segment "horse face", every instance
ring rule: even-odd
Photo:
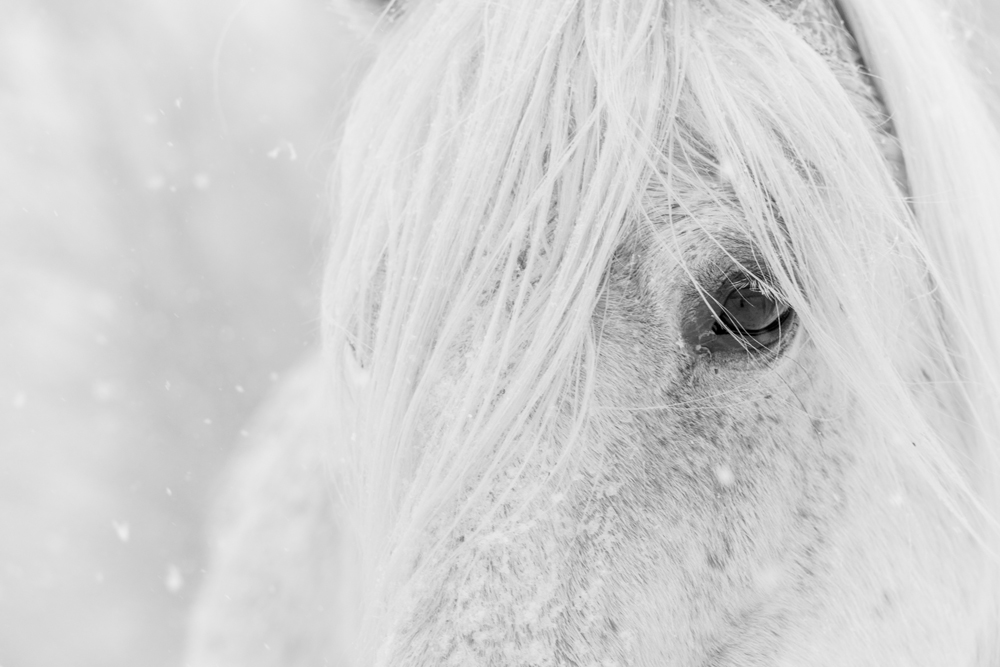
[[[763,350],[698,351],[684,335],[692,313],[705,308],[685,271],[654,243],[635,242],[614,269],[595,326],[601,338],[594,407],[587,431],[569,445],[576,460],[566,482],[549,486],[541,497],[515,487],[506,507],[519,506],[519,518],[475,516],[476,534],[428,529],[425,546],[444,539],[455,552],[420,571],[418,585],[382,646],[382,664],[427,665],[447,664],[910,665],[974,664],[973,594],[979,564],[975,546],[925,486],[901,478],[872,441],[857,407],[835,382],[795,323],[787,320],[778,343]],[[707,256],[705,270],[713,274],[727,259]],[[508,468],[493,481],[498,489],[518,472]]]
[[[545,435],[548,448],[470,468],[455,492],[426,514],[398,512],[415,522],[391,548],[406,555],[369,630],[375,664],[860,665],[977,664],[976,583],[983,571],[978,548],[937,494],[885,441],[862,399],[818,343],[805,298],[788,287],[801,277],[747,230],[748,207],[717,146],[708,147],[701,165],[694,151],[642,183],[641,214],[622,224],[588,316],[591,348],[584,415],[564,407]],[[830,83],[837,82],[882,153],[882,167],[898,198],[907,187],[902,159],[871,84],[855,62],[849,38],[831,7],[815,2],[768,8],[827,61]],[[432,385],[418,424],[465,417],[454,414],[473,373],[480,328],[471,325],[451,349],[452,360]],[[713,137],[707,110],[691,108],[673,115],[693,127],[691,136]],[[803,220],[783,219],[778,201],[774,228],[794,239]],[[767,49],[774,31],[748,24],[746,39]],[[414,442],[424,458],[443,445],[426,441],[418,425]],[[418,15],[406,29],[410,36],[437,29]],[[906,315],[885,312],[886,329],[894,332]],[[808,165],[802,160],[790,169],[809,182]],[[794,99],[797,89],[779,92]]]

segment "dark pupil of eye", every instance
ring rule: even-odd
[[[717,335],[731,334],[755,336],[772,331],[779,327],[785,313],[773,299],[750,287],[733,289],[723,303],[713,329]]]

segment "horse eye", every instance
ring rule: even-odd
[[[719,305],[711,331],[716,337],[715,344],[724,349],[742,349],[757,350],[769,347],[778,341],[789,327],[793,310],[768,294],[754,281],[747,280],[744,285],[727,283],[728,290],[721,299],[715,299]]]

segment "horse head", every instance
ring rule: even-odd
[[[335,228],[324,296],[327,435],[319,441],[337,497],[343,537],[360,593],[348,606],[353,659],[359,665],[988,665],[997,660],[1000,593],[997,556],[999,359],[991,343],[996,297],[984,293],[1000,243],[994,223],[1000,142],[957,43],[924,0],[662,0],[394,1],[352,5],[378,51],[345,126],[333,187]]]

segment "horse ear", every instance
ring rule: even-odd
[[[391,25],[397,21],[404,12],[404,7],[409,3],[405,0],[333,0],[333,9],[344,18],[350,28],[365,38],[372,37],[389,29]]]

